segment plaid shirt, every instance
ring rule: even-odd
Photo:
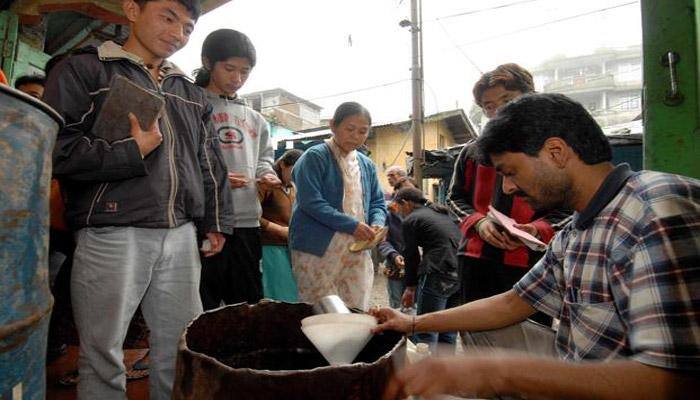
[[[649,171],[631,172],[627,165],[620,165],[610,174],[585,210],[574,216],[573,221],[555,236],[542,259],[514,286],[514,290],[535,309],[562,320],[555,340],[560,357],[569,360],[629,358],[648,365],[681,370],[700,370],[700,181],[685,177]]]

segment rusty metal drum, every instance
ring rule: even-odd
[[[48,323],[53,300],[49,291],[48,267],[49,196],[51,172],[51,155],[57,133],[63,123],[61,117],[47,105],[8,86],[0,85],[0,300],[0,388],[0,399],[45,399],[45,364]]]
[[[390,331],[374,336],[351,364],[331,367],[300,330],[302,319],[314,314],[311,304],[264,301],[255,305],[240,304],[224,307],[201,314],[187,326],[179,344],[173,400],[193,399],[320,400],[380,399],[391,374],[405,363],[406,341],[401,333]]]

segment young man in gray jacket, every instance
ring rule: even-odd
[[[199,14],[199,3],[195,0],[127,0],[123,2],[125,15],[130,23],[130,35],[123,47],[112,42],[81,50],[65,58],[49,71],[44,100],[64,117],[67,126],[59,133],[54,153],[54,174],[61,182],[68,224],[76,231],[76,247],[71,281],[72,301],[80,342],[78,399],[125,399],[126,385],[122,346],[128,324],[140,303],[150,331],[150,399],[170,399],[173,382],[178,341],[186,324],[202,310],[199,294],[200,263],[196,229],[213,245],[203,256],[215,255],[223,248],[224,234],[232,231],[231,197],[226,185],[225,164],[210,121],[211,108],[202,92],[175,66],[165,59],[186,44]],[[109,90],[111,79],[120,74],[150,92],[163,96],[166,108],[151,127],[141,127],[133,114],[129,116],[131,127],[122,140],[107,141],[93,128]]]
[[[207,89],[207,96],[214,108],[211,119],[216,131],[228,169],[229,186],[233,197],[234,231],[219,255],[204,260],[200,291],[205,309],[216,308],[223,302],[227,304],[242,302],[256,303],[263,297],[260,261],[262,254],[259,222],[262,212],[257,195],[257,185],[282,185],[273,169],[274,153],[271,143],[268,123],[260,114],[247,106],[236,94],[246,81],[257,59],[254,46],[246,35],[231,29],[221,29],[210,33],[203,43],[202,54],[203,67],[197,72],[196,84]]]

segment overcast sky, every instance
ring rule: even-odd
[[[399,21],[410,18],[410,0],[234,0],[200,18],[188,45],[171,59],[188,73],[199,66],[201,43],[209,32],[221,28],[231,28],[246,33],[256,46],[258,61],[247,84],[240,90],[242,94],[279,87],[322,106],[321,117],[329,117],[339,103],[352,100],[360,102],[370,110],[376,124],[407,119],[411,112],[411,36],[409,30],[399,26]],[[471,87],[481,73],[505,62],[516,62],[530,69],[553,56],[588,54],[601,47],[622,47],[641,44],[641,22],[639,2],[623,0],[424,0],[423,5],[425,92],[425,115],[463,107],[467,113],[471,105]]]

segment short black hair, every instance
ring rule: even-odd
[[[602,130],[593,118],[581,104],[561,94],[540,94],[534,93],[521,96],[501,108],[496,116],[488,122],[476,142],[476,154],[482,163],[490,165],[490,155],[501,154],[505,152],[524,153],[530,156],[537,156],[545,141],[551,137],[561,138],[569,145],[584,163],[591,165],[612,160],[612,150],[609,142]]]
[[[38,84],[42,86],[46,86],[45,85],[46,78],[42,75],[35,74],[33,75],[26,75],[18,77],[15,81],[14,86],[16,89],[23,85],[30,84]]]
[[[365,107],[360,104],[356,102],[344,102],[335,109],[334,115],[332,119],[334,126],[339,125],[344,119],[353,115],[361,115],[368,119],[370,127],[373,121],[369,112]]]
[[[200,17],[201,13],[201,7],[200,0],[168,0],[171,1],[175,1],[179,3],[185,7],[190,13],[192,18],[196,21]],[[156,0],[135,0],[138,5],[142,8],[147,2],[154,1],[158,1]]]
[[[482,101],[482,97],[485,91],[502,84],[506,90],[515,91],[519,91],[523,93],[535,92],[533,77],[529,71],[517,64],[513,63],[508,63],[497,66],[493,71],[489,71],[483,74],[475,84],[472,90],[475,102],[479,107],[483,107]]]
[[[227,60],[232,57],[239,57],[247,59],[250,63],[251,68],[255,66],[256,62],[256,50],[252,42],[247,35],[238,31],[231,29],[220,29],[212,32],[206,37],[203,43],[201,53],[202,59],[206,58],[210,64],[208,69],[205,65],[195,72],[196,77],[194,82],[199,86],[204,87],[208,86],[211,76],[211,71],[216,63]]]
[[[394,197],[394,201],[398,202],[405,201],[409,201],[418,204],[426,204],[428,200],[424,196],[423,192],[416,188],[409,187],[398,190]]]

